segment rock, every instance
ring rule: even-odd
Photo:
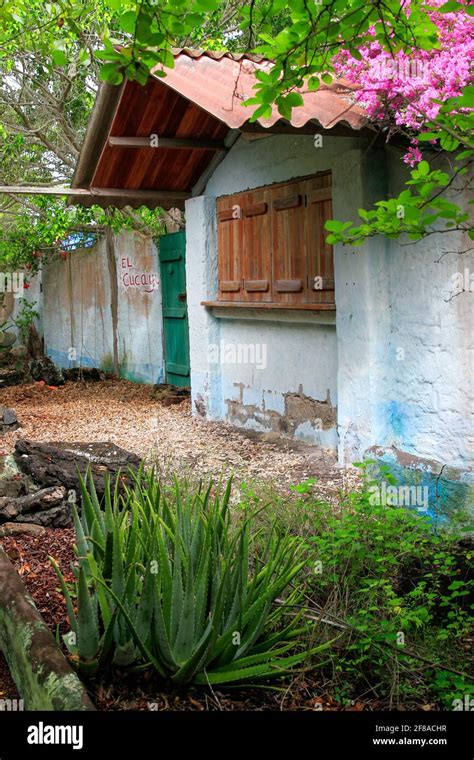
[[[20,519],[22,514],[49,510],[64,504],[66,497],[66,489],[63,487],[54,486],[52,487],[44,488],[25,496],[15,497],[6,496],[0,498],[0,522]],[[26,521],[30,520],[29,516]]]
[[[13,332],[8,332],[0,329],[0,346],[5,349],[11,346],[15,343],[17,339],[17,335]]]
[[[74,367],[74,368],[63,369],[63,374],[66,381],[102,381],[106,379],[106,374],[100,369],[92,367]]]
[[[9,455],[0,456],[0,496],[8,496],[6,495],[16,496],[26,494],[28,490],[27,485],[27,479],[20,471],[13,455]]]
[[[0,407],[0,432],[8,432],[17,429],[20,425],[17,419],[16,414],[13,409]]]
[[[0,409],[0,413],[2,420],[2,425],[11,425],[18,424],[16,413],[12,409],[8,408]]]
[[[22,383],[24,379],[24,373],[21,371],[13,370],[6,368],[0,370],[0,388],[8,387],[17,385]]]
[[[44,356],[33,359],[29,362],[29,371],[33,379],[37,381],[43,381],[50,386],[57,386],[65,384],[62,370],[56,367],[49,357]]]
[[[38,611],[31,597],[24,586],[19,575],[0,547],[0,649],[4,655],[10,671],[15,674],[15,681],[27,711],[68,712],[94,710],[84,687],[73,671],[55,642],[54,637]]]
[[[21,514],[18,518],[16,522],[20,524],[33,524],[38,526],[54,528],[66,528],[72,526],[73,522],[71,512],[67,503],[44,511],[35,512],[26,516]]]
[[[88,467],[90,467],[97,492],[99,497],[103,495],[104,489],[104,476],[109,475],[112,479],[120,471],[124,473],[124,481],[130,480],[126,474],[129,468],[136,469],[140,466],[140,459],[135,455],[109,442],[99,443],[72,443],[60,442],[42,443],[32,442],[25,439],[21,439],[16,442],[14,456],[16,462],[21,471],[32,478],[35,483],[41,486],[63,486],[67,489],[77,490],[79,486],[78,469],[83,477]]]
[[[25,476],[16,477],[0,479],[0,497],[10,497],[14,498],[25,495],[27,494],[28,490],[27,480]]]
[[[32,523],[5,523],[0,526],[0,538],[11,536],[22,535],[26,534],[36,536],[44,534],[46,530],[43,526]]]
[[[168,406],[181,403],[185,399],[190,397],[190,389],[186,387],[180,387],[169,384],[156,384],[153,389],[153,396],[164,406]]]
[[[25,346],[21,345],[20,346],[16,346],[10,349],[10,356],[11,356],[16,359],[24,358],[27,354],[27,349]]]

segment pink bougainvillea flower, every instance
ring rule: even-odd
[[[375,40],[360,50],[363,60],[356,60],[346,51],[342,51],[335,59],[336,74],[350,81],[355,88],[355,99],[365,107],[370,117],[375,121],[385,121],[390,124],[416,132],[432,119],[436,118],[442,104],[446,99],[460,95],[464,87],[473,82],[474,56],[474,20],[467,12],[460,10],[450,13],[441,13],[438,9],[446,0],[430,0],[429,16],[440,32],[439,47],[429,51],[415,49],[411,55],[400,50],[392,56],[389,51],[383,49],[377,40],[375,26],[369,30]],[[412,145],[404,158],[405,162],[412,165],[421,159],[421,151]],[[467,8],[469,2],[462,2]]]

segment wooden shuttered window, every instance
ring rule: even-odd
[[[268,188],[218,199],[217,205],[218,223],[218,261],[219,299],[225,301],[237,301],[270,302],[272,297],[271,276],[271,236],[269,206],[271,202],[271,194]]]
[[[219,302],[242,303],[309,308],[316,308],[318,304],[331,306],[334,302],[333,248],[325,243],[324,221],[332,218],[331,191],[331,174],[327,173],[299,180],[257,189],[217,199],[218,258]]]

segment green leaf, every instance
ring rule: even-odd
[[[443,5],[439,7],[438,11],[442,13],[448,13],[456,11],[460,9],[463,9],[463,7],[460,3],[455,0],[447,0],[449,1],[443,4]]]
[[[290,92],[285,98],[285,103],[291,107],[291,108],[304,105],[304,100],[301,94],[296,92]]]
[[[51,56],[54,63],[57,66],[63,67],[68,65],[69,61],[66,55],[62,50],[57,49],[52,51]]]
[[[101,67],[99,75],[100,79],[109,83],[109,84],[116,85],[120,84],[123,80],[123,74],[119,70],[117,64],[113,63],[106,63]]]
[[[81,659],[87,661],[94,662],[98,654],[99,646],[99,634],[97,621],[87,583],[87,579],[83,568],[80,568],[79,574],[78,595],[78,611],[77,615],[78,631],[78,649]]]
[[[249,122],[254,122],[259,119],[265,120],[271,118],[272,114],[272,109],[270,105],[262,104],[252,115]]]
[[[344,222],[343,222],[336,220],[327,220],[325,224],[325,229],[326,229],[332,232],[340,232],[343,230],[344,226]]]
[[[430,167],[428,162],[423,160],[424,161],[419,162],[417,166],[417,170],[420,176],[425,176],[429,174],[430,168]]]
[[[219,7],[219,0],[196,0],[196,6],[206,11],[216,11]]]
[[[125,32],[132,35],[135,31],[137,22],[137,12],[133,10],[129,10],[124,13],[119,17],[118,22],[121,29]]]
[[[66,602],[66,606],[69,622],[71,629],[75,634],[77,639],[78,631],[78,625],[70,593],[67,587],[62,573],[57,562],[53,557],[49,556],[48,558],[58,577],[63,595]]]
[[[440,144],[443,149],[450,152],[457,149],[460,145],[459,141],[449,134],[447,133],[442,133],[440,139]]]

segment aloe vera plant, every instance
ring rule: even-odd
[[[159,674],[175,683],[219,684],[237,682],[241,683],[280,676],[308,657],[308,648],[291,653],[307,629],[295,609],[301,594],[289,588],[304,565],[301,543],[294,537],[281,535],[273,528],[257,553],[254,537],[254,515],[248,513],[234,525],[229,510],[231,481],[224,490],[214,490],[212,482],[207,488],[194,490],[176,480],[172,488],[163,488],[153,472],[145,473],[142,468],[134,477],[133,486],[122,495],[107,482],[103,506],[99,503],[91,476],[87,484],[81,480],[82,504],[81,518],[74,510],[77,549],[76,587],[77,613],[59,568],[55,565],[66,600],[74,644],[70,649],[75,665],[87,675],[108,664],[153,666]],[[285,604],[274,604],[285,593]],[[326,645],[313,648],[311,652],[320,651]]]

